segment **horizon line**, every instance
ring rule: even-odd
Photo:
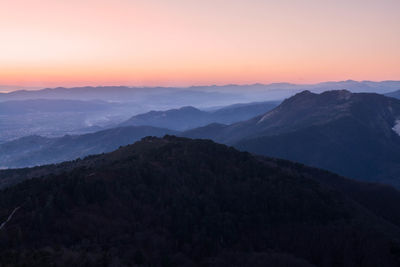
[[[125,84],[105,85],[93,85],[71,86],[56,86],[52,87],[28,86],[21,86],[20,85],[21,89],[11,90],[2,90],[1,88],[10,87],[20,87],[17,85],[0,85],[0,89],[0,93],[5,94],[25,91],[29,92],[40,91],[48,89],[52,89],[51,90],[63,88],[63,89],[82,88],[89,87],[93,88],[114,87],[142,88],[179,88],[183,89],[199,87],[216,87],[239,86],[267,86],[283,84],[292,85],[294,86],[299,85],[307,86],[305,85],[316,85],[326,83],[354,82],[362,83],[365,82],[381,83],[384,82],[400,82],[400,80],[393,79],[385,80],[359,80],[347,79],[345,80],[330,80],[322,81],[311,83],[303,83],[283,82],[285,81],[280,82],[262,83],[258,82],[250,83],[236,83],[214,84],[205,84],[182,86],[154,85],[155,86],[141,85],[129,85]],[[31,87],[33,89],[27,89]]]

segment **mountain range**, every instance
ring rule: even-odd
[[[98,153],[109,152],[116,149],[120,146],[129,144],[142,138],[149,135],[156,136],[162,136],[166,134],[178,134],[177,130],[182,130],[190,128],[202,126],[214,121],[229,123],[236,122],[262,114],[274,108],[280,102],[255,102],[257,103],[238,104],[214,109],[211,111],[204,111],[191,107],[186,107],[164,111],[153,111],[137,115],[122,123],[106,129],[94,126],[80,129],[80,131],[89,132],[84,134],[71,134],[61,137],[46,137],[35,135],[30,135],[11,141],[0,144],[0,167],[7,168],[25,167],[52,163],[56,163]],[[48,111],[68,109],[68,103],[73,103],[72,107],[76,106],[84,108],[87,101],[77,102],[70,100],[59,101],[53,99],[51,102],[56,101],[53,105],[42,107]],[[26,100],[36,109],[34,109],[40,116],[44,114],[38,111],[41,101],[31,100]],[[63,125],[67,124],[65,118],[58,121]],[[98,107],[96,101],[93,105],[93,110]],[[10,126],[6,124],[2,126],[7,128],[10,132]],[[82,114],[78,113],[77,116],[82,119]],[[90,105],[87,106],[86,111],[90,109]],[[64,116],[67,114],[63,113],[60,115]],[[26,109],[30,109],[28,104]],[[18,112],[17,107],[14,112]],[[77,107],[76,112],[80,111]]]
[[[361,81],[348,80],[344,81],[336,81],[311,84],[275,83],[267,84],[258,84],[238,85],[232,84],[219,86],[215,85],[205,86],[195,86],[182,88],[178,87],[140,87],[118,86],[81,87],[67,88],[62,87],[54,88],[47,88],[39,90],[19,90],[6,93],[0,93],[0,101],[13,100],[42,99],[64,99],[87,100],[96,100],[126,102],[148,103],[157,104],[159,108],[168,105],[182,106],[186,105],[190,105],[202,107],[219,102],[225,105],[240,102],[244,102],[259,101],[259,99],[269,100],[277,100],[285,98],[304,90],[308,90],[318,93],[329,90],[340,90],[344,89],[354,92],[370,92],[389,93],[400,89],[400,81],[382,81],[378,82],[370,81]]]
[[[202,126],[212,123],[220,123],[229,124],[252,118],[253,117],[266,112],[276,107],[279,103],[278,101],[268,101],[264,102],[259,102],[243,104],[236,104],[220,108],[210,111],[203,111],[190,106],[183,107],[178,109],[174,109],[163,111],[152,111],[147,113],[136,115],[120,124],[120,126],[151,126],[171,129],[180,131]]]
[[[149,108],[153,107],[162,108],[172,108],[185,105],[206,106],[227,105],[239,102],[244,99],[242,94],[226,92],[220,92],[193,90],[186,88],[162,87],[138,87],[116,86],[106,86],[102,87],[82,87],[66,88],[62,87],[54,88],[49,88],[38,90],[23,90],[6,93],[0,93],[0,102],[15,100],[29,100],[36,99],[59,100],[69,100],[90,101],[94,100],[99,101],[125,103],[132,103]]]
[[[46,137],[58,137],[68,134],[84,134],[119,126],[152,126],[180,130],[203,126],[212,122],[232,123],[247,119],[266,112],[278,105],[280,101],[271,101],[235,104],[226,106],[211,107],[205,110],[201,110],[191,107],[161,111],[153,111],[147,112],[148,108],[136,103],[126,102],[121,103],[92,100],[85,100],[33,99],[29,100],[17,100],[0,102],[0,143],[2,143],[31,135],[38,135]]]
[[[113,151],[120,146],[131,144],[145,136],[163,136],[166,134],[176,134],[177,132],[167,129],[158,128],[149,126],[131,126],[129,127],[121,127],[104,130],[93,133],[78,135],[66,135],[62,137],[54,138],[50,138],[38,136],[29,136],[5,143],[0,145],[0,167],[14,168],[21,167],[26,167],[54,163],[58,163],[64,161],[72,160],[89,155]]]
[[[207,138],[258,154],[288,159],[336,172],[343,175],[361,180],[378,181],[400,186],[400,137],[395,127],[400,116],[400,100],[376,94],[364,93],[351,93],[345,90],[331,91],[317,94],[305,91],[283,101],[281,105],[269,112],[246,121],[227,125],[213,124],[203,127],[186,131],[183,135],[188,137],[199,138]]]
[[[165,111],[151,112],[132,117],[125,125],[142,125],[110,129],[97,133],[56,138],[29,137],[0,145],[0,167],[24,167],[59,162],[97,153],[109,152],[119,147],[133,142],[147,135],[161,136],[165,134],[173,134],[193,138],[206,138],[257,154],[282,158],[329,170],[348,177],[364,181],[380,182],[400,187],[400,126],[397,122],[400,118],[400,100],[373,93],[352,93],[346,90],[336,90],[318,94],[308,91],[304,91],[283,101],[280,105],[269,111],[249,119],[231,124],[212,123],[204,126],[184,131],[181,130],[201,125],[213,121],[232,120],[241,116],[245,117],[271,107],[269,102],[235,106],[211,111],[203,111],[190,107]],[[143,130],[144,125],[151,125],[147,130]]]
[[[398,266],[400,262],[400,192],[388,186],[357,182],[327,172],[286,161],[256,156],[205,140],[194,140],[167,136],[163,138],[148,138],[110,153],[61,164],[25,169],[0,171],[0,177],[14,177],[19,183],[14,186],[12,182],[0,193],[0,216],[4,221],[0,228],[0,265],[7,266],[235,266]]]

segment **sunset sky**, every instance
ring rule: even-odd
[[[266,0],[131,0],[0,0],[0,85],[36,86],[119,85],[145,85],[182,86],[202,84],[253,83],[285,82],[308,83],[330,80],[375,80],[400,79],[400,0],[289,0],[270,1]]]

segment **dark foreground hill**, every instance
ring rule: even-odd
[[[161,139],[149,137],[113,152],[59,165],[41,167],[44,176],[26,181],[0,191],[0,219],[6,222],[0,229],[0,266],[295,266],[398,266],[400,262],[400,193],[390,187],[355,182],[327,172],[280,160],[262,158],[205,140],[193,140],[167,136]],[[37,169],[5,170],[0,175],[28,176]]]
[[[278,107],[267,113],[250,120],[229,125],[221,125],[215,124],[188,131],[184,135],[188,137],[199,138],[209,138],[216,141],[232,145],[240,149],[259,154],[292,160],[332,171],[348,177],[369,181],[376,181],[390,184],[400,187],[400,138],[398,129],[400,117],[400,100],[376,94],[364,93],[351,93],[342,89],[341,91],[330,91],[318,94],[305,91],[285,100]]]

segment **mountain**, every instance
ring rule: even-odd
[[[13,108],[3,108],[9,112],[5,117],[12,121],[13,119],[21,120],[21,127],[13,126],[4,119],[0,129],[0,137],[5,138],[10,135],[15,136],[15,132],[27,136],[0,144],[0,168],[13,167],[25,167],[59,162],[97,153],[108,152],[115,149],[119,146],[128,144],[147,135],[161,136],[167,134],[178,134],[177,130],[192,128],[208,124],[215,121],[228,123],[246,119],[265,112],[276,106],[278,102],[262,102],[243,104],[237,104],[212,111],[204,111],[191,107],[186,107],[164,111],[153,111],[135,116],[116,127],[105,130],[95,125],[78,129],[74,131],[67,131],[68,127],[73,128],[75,118],[79,121],[89,123],[88,110],[93,109],[93,118],[102,114],[97,110],[97,102],[66,100],[29,100],[25,101],[15,101],[3,102]],[[49,126],[42,120],[34,120],[40,125],[29,127],[30,123],[24,123],[20,116],[26,117],[26,120],[43,116],[52,122]],[[62,135],[64,131],[73,133],[62,137],[45,137],[35,134],[29,136],[30,131],[49,134],[49,131]],[[28,103],[21,111],[18,107],[20,102]],[[76,114],[68,113],[75,107]],[[84,109],[88,112],[81,113],[79,108]],[[29,116],[28,110],[36,116]],[[65,128],[57,128],[58,123]],[[107,107],[105,103],[99,102],[101,108],[103,104]],[[16,117],[11,115],[11,113],[17,113]],[[85,106],[86,103],[94,103],[91,105]],[[11,105],[18,102],[16,106]],[[0,106],[0,114],[2,109]]]
[[[154,111],[132,117],[125,125],[147,125],[160,127],[156,129],[149,127],[137,127],[108,130],[80,136],[76,135],[54,138],[44,138],[33,136],[0,144],[0,167],[24,167],[59,162],[97,153],[107,152],[148,135],[178,134],[183,136],[195,138],[208,138],[221,143],[232,145],[240,149],[259,154],[283,158],[333,171],[345,176],[361,180],[382,182],[400,187],[400,143],[398,134],[400,126],[397,122],[400,118],[399,100],[376,94],[364,93],[352,93],[344,90],[316,94],[306,90],[287,99],[273,110],[246,121],[230,124],[231,122],[255,113],[260,114],[262,109],[270,109],[276,102],[266,102],[234,105],[211,111],[202,111],[191,107],[162,111]],[[160,128],[185,129],[202,126],[182,133]]]
[[[19,90],[0,94],[0,101],[15,100],[44,99],[85,100],[91,100],[98,99],[96,100],[115,101],[125,98],[125,100],[130,99],[141,94],[145,92],[145,88],[138,88],[122,86],[104,86],[94,87],[88,86],[86,87],[80,87],[66,88],[62,87],[52,88],[48,88],[37,90]],[[160,88],[153,88],[153,93],[162,89]],[[165,91],[169,91],[169,87],[162,90]]]
[[[68,135],[56,138],[49,138],[38,136],[30,136],[21,138],[14,141],[8,142],[0,145],[0,168],[11,168],[33,166],[60,162],[74,159],[92,154],[96,154],[100,153],[109,152],[116,149],[120,146],[130,144],[140,139],[145,136],[162,136],[166,134],[173,134],[177,133],[171,130],[146,126],[142,126],[132,127],[124,127],[114,128],[93,133],[80,135]]]
[[[0,107],[0,143],[31,135],[39,135],[47,137],[58,137],[68,134],[80,134],[94,132],[98,130],[119,126],[150,126],[182,130],[205,125],[214,122],[231,123],[250,118],[266,112],[276,106],[277,102],[268,102],[237,104],[230,106],[225,106],[216,112],[205,112],[189,107],[158,112],[142,113],[147,112],[151,109],[142,103],[130,102],[110,102],[95,100],[41,99],[29,99],[27,100],[13,100],[1,102]],[[194,98],[200,101],[203,96],[217,97],[212,93],[200,93],[192,92],[187,94],[180,92],[181,101],[174,95],[174,105],[180,105],[190,98]],[[157,107],[169,106],[164,100],[153,94],[151,100],[157,102]],[[138,114],[128,121],[132,114]]]
[[[265,102],[260,102],[230,105],[213,111],[203,111],[190,106],[183,107],[178,109],[174,109],[163,111],[152,111],[147,113],[136,115],[124,122],[119,125],[121,126],[151,126],[171,129],[176,130],[186,130],[188,129],[206,125],[212,123],[223,123],[228,124],[252,118],[253,117],[266,112],[277,106],[279,102],[275,101],[267,101]]]
[[[205,86],[194,86],[185,88],[173,87],[140,87],[118,86],[79,87],[69,88],[60,87],[56,88],[47,88],[39,90],[21,90],[5,93],[0,93],[0,101],[15,100],[40,99],[63,99],[112,101],[144,103],[161,106],[173,106],[177,107],[186,105],[201,106],[226,105],[234,103],[246,101],[246,102],[259,101],[259,99],[272,100],[277,100],[285,98],[304,90],[309,90],[315,92],[321,92],[329,90],[339,90],[344,89],[354,92],[364,92],[387,93],[398,90],[400,90],[400,81],[379,81],[381,82],[345,80],[347,81],[324,82],[312,84],[271,83],[271,84],[226,85],[220,86],[215,85]]]
[[[400,99],[400,90],[395,90],[397,91],[390,92],[385,94],[386,96],[395,98]]]
[[[211,112],[212,120],[213,123],[229,124],[249,119],[258,115],[263,114],[269,111],[278,106],[281,101],[265,101],[263,102],[259,102],[243,103],[235,104],[220,108]]]
[[[200,86],[194,86],[183,89],[190,91],[211,92],[229,93],[239,95],[246,98],[247,101],[258,101],[259,99],[272,100],[282,99],[291,96],[296,93],[306,90],[318,93],[331,90],[342,90],[344,89],[353,92],[386,93],[391,92],[396,90],[400,90],[400,81],[389,80],[385,81],[365,81],[346,80],[342,81],[332,81],[309,84],[277,83],[263,84],[260,83],[239,85],[235,84],[231,84],[219,86],[218,85]]]
[[[107,86],[89,87],[80,87],[66,88],[62,87],[28,91],[29,90],[22,90],[5,93],[0,93],[0,102],[15,100],[31,100],[36,99],[59,100],[78,100],[82,101],[95,100],[99,100],[109,102],[117,102],[124,103],[128,102],[145,107],[148,111],[151,107],[168,108],[172,108],[185,105],[206,106],[227,105],[238,102],[244,99],[243,94],[227,92],[202,91],[190,90],[186,88],[168,87],[138,87],[116,86]]]
[[[42,176],[27,180],[2,190],[0,196],[0,217],[4,223],[0,227],[0,265],[5,266],[280,266],[398,266],[400,262],[400,193],[391,187],[357,182],[323,171],[281,160],[259,157],[205,140],[193,140],[167,136],[161,139],[150,137],[111,153],[89,157],[82,160],[28,169],[0,171],[0,176],[22,176],[41,169]]]
[[[385,93],[396,90],[396,89],[400,89],[400,81],[395,81],[391,80],[375,82],[376,81],[363,81],[345,80],[347,81],[329,82],[323,82],[313,85],[306,85],[302,87],[304,88],[298,87],[304,90],[307,89],[311,90],[314,92],[321,92],[329,90],[342,90],[344,89],[356,93],[362,93],[360,92],[369,93]]]
[[[190,106],[177,109],[173,109],[165,111],[151,111],[147,113],[136,115],[132,117],[126,121],[120,124],[120,126],[141,126],[145,125],[150,126],[166,128],[177,130],[183,130],[211,123],[209,113],[195,108]]]
[[[400,188],[400,137],[396,130],[397,120],[400,119],[400,100],[376,94],[364,93],[351,93],[345,90],[331,91],[317,94],[305,91],[283,101],[281,105],[266,114],[258,116],[250,120],[229,125],[218,125],[214,124],[185,132],[183,136],[199,138],[209,138],[216,141],[232,145],[240,149],[259,154],[288,159],[309,165],[333,171],[342,175],[366,181],[377,181],[394,185]]]

